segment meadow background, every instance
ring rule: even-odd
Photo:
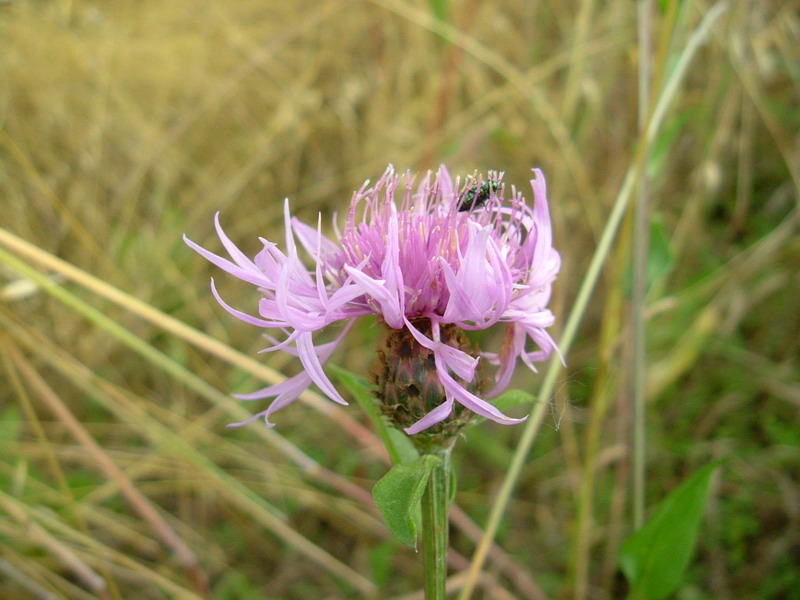
[[[638,4],[630,0],[506,1],[341,0],[113,2],[17,0],[0,4],[0,598],[414,599],[422,581],[417,554],[393,541],[371,504],[370,487],[387,470],[386,457],[357,404],[341,410],[312,391],[275,417],[277,427],[226,428],[264,405],[247,405],[230,398],[297,371],[292,357],[254,354],[264,345],[257,331],[222,312],[207,290],[212,273],[229,303],[246,310],[255,304],[252,288],[218,272],[181,242],[181,234],[220,252],[211,219],[219,210],[228,235],[250,254],[259,248],[258,236],[282,242],[282,200],[287,196],[296,215],[331,229],[330,217],[345,207],[353,190],[392,163],[399,169],[506,170],[506,181],[526,190],[532,166],[544,169],[562,268],[553,300],[557,340],[626,174],[645,164],[651,215],[647,317],[647,507],[653,506],[703,464],[728,456],[716,479],[693,562],[676,599],[800,599],[800,334],[798,206],[800,169],[800,7],[797,2],[732,0],[693,55],[645,160],[640,152]],[[634,221],[628,213],[617,234],[553,398],[520,480],[473,599],[620,598],[626,592],[616,559],[619,545],[631,532],[631,259]],[[522,429],[485,423],[468,431],[454,454],[459,483],[452,523],[453,591],[469,561]],[[652,5],[652,98],[656,101],[712,2],[666,0]],[[365,320],[332,361],[365,376],[373,364],[378,328]],[[535,394],[542,376],[520,371],[515,385]]]

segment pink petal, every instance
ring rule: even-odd
[[[435,362],[440,380],[447,393],[466,408],[477,414],[500,424],[508,425],[515,424],[525,421],[527,417],[519,419],[506,416],[496,408],[489,403],[479,398],[458,384],[449,374],[446,367],[442,361],[440,356],[436,353],[435,358]]]
[[[442,343],[436,339],[432,340],[428,338],[415,327],[411,323],[408,319],[404,319],[405,325],[417,342],[424,347],[432,351],[441,358],[448,367],[452,369],[458,376],[467,381],[473,380],[475,369],[479,360],[456,348]],[[435,320],[431,318],[432,331],[435,338],[439,338],[439,323]]]
[[[210,262],[215,265],[238,278],[258,286],[270,285],[270,280],[261,273],[257,274],[244,269],[225,259],[203,248],[184,235],[183,239],[186,244]]]
[[[401,329],[403,322],[403,316],[399,308],[399,303],[397,297],[392,295],[391,291],[385,287],[385,281],[374,279],[346,264],[345,270],[362,289],[364,294],[371,296],[380,306],[382,315],[387,324],[394,329]]]
[[[423,417],[415,423],[409,427],[404,429],[405,433],[409,435],[413,435],[430,427],[442,421],[448,417],[452,411],[454,400],[450,396],[447,400],[437,407],[430,411]]]
[[[323,370],[316,352],[313,345],[311,333],[302,333],[298,338],[296,344],[299,357],[308,375],[326,396],[338,403],[344,405],[348,404],[341,396],[327,377]]]
[[[211,285],[212,293],[221,306],[228,312],[237,318],[247,323],[260,327],[268,328],[279,327],[284,327],[288,325],[284,322],[274,321],[269,321],[257,318],[237,310],[230,306],[222,300],[216,289],[213,278],[211,280]]]

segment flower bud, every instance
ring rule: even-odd
[[[378,361],[374,378],[377,388],[377,395],[383,413],[394,426],[402,430],[412,426],[430,412],[445,403],[447,398],[436,367],[434,352],[419,344],[408,328],[394,329],[387,327],[385,340],[378,351]],[[417,447],[424,450],[434,447],[443,447],[453,444],[457,433],[474,420],[475,414],[456,402],[449,417],[411,437]],[[467,338],[463,330],[453,325],[441,326],[441,341],[472,356],[477,356],[476,348]],[[484,380],[478,371],[472,382],[458,382],[475,395],[484,392]],[[430,321],[422,319],[412,323],[416,328],[427,336],[431,335]]]

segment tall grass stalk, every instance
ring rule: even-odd
[[[632,273],[631,322],[632,335],[630,372],[633,422],[633,519],[635,528],[640,529],[644,522],[645,492],[647,456],[646,447],[646,406],[645,402],[646,380],[646,338],[645,303],[647,287],[647,273],[650,219],[649,184],[649,172],[645,167],[639,177],[639,186],[634,211]],[[640,136],[645,133],[650,105],[650,88],[652,84],[651,47],[653,9],[651,0],[644,0],[638,3],[638,28],[639,48],[638,91],[639,99],[638,122]],[[646,166],[649,162],[650,150],[645,148],[642,161]]]
[[[72,309],[95,323],[126,345],[181,381],[188,387],[242,418],[246,416],[244,408],[228,396],[217,391],[200,378],[186,370],[173,360],[131,333],[117,323],[39,273],[4,251],[0,250],[0,260],[39,284],[46,291],[66,304]],[[233,497],[263,524],[324,568],[330,570],[364,593],[370,594],[374,588],[372,583],[298,533],[276,515],[276,511],[261,498],[190,447],[186,441],[161,428],[160,444],[168,439],[184,458],[189,458],[199,464],[205,472],[214,473],[226,489],[234,492]],[[152,423],[147,431],[155,430]]]
[[[566,323],[560,342],[561,351],[564,355],[568,354],[604,263],[608,255],[638,178],[644,168],[647,151],[662,126],[665,114],[691,61],[697,50],[707,37],[711,28],[725,9],[725,3],[719,3],[706,15],[679,55],[676,66],[660,94],[652,115],[637,148],[635,159],[626,175],[603,232]],[[488,519],[484,535],[472,558],[468,577],[458,599],[466,600],[470,598],[485,560],[488,548],[495,535],[523,466],[543,420],[558,375],[563,365],[557,356],[550,361],[539,395],[539,399],[524,426],[524,430]]]

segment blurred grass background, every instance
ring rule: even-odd
[[[256,409],[230,399],[229,391],[250,391],[298,368],[290,358],[253,353],[263,345],[257,332],[221,311],[207,290],[214,268],[184,246],[180,234],[218,250],[211,217],[219,209],[228,235],[250,254],[260,247],[256,236],[282,241],[282,198],[306,221],[344,209],[352,191],[393,163],[398,169],[506,170],[506,180],[525,190],[533,165],[544,169],[563,267],[552,306],[563,323],[623,178],[633,163],[637,140],[637,23],[635,2],[578,0],[562,2],[276,1],[132,3],[12,1],[0,8],[0,598],[414,598],[421,581],[416,554],[392,541],[372,506],[368,490],[385,471],[384,456],[355,404],[342,411],[311,393],[275,417],[278,427],[225,428]],[[648,507],[700,466],[721,455],[730,457],[715,487],[696,556],[679,599],[800,598],[800,428],[798,191],[800,187],[800,13],[798,3],[731,1],[691,65],[648,162],[653,219],[648,318]],[[552,402],[552,417],[539,435],[474,598],[618,598],[624,595],[615,552],[630,531],[630,219],[624,223]],[[453,585],[456,590],[520,432],[488,423],[469,431],[455,453],[459,487],[453,519]],[[711,2],[658,3],[651,28],[656,72],[668,72]],[[366,375],[374,357],[376,327],[364,322],[334,361]],[[253,306],[253,291],[216,273],[224,295],[235,307]],[[542,377],[520,372],[516,385],[534,391]]]

